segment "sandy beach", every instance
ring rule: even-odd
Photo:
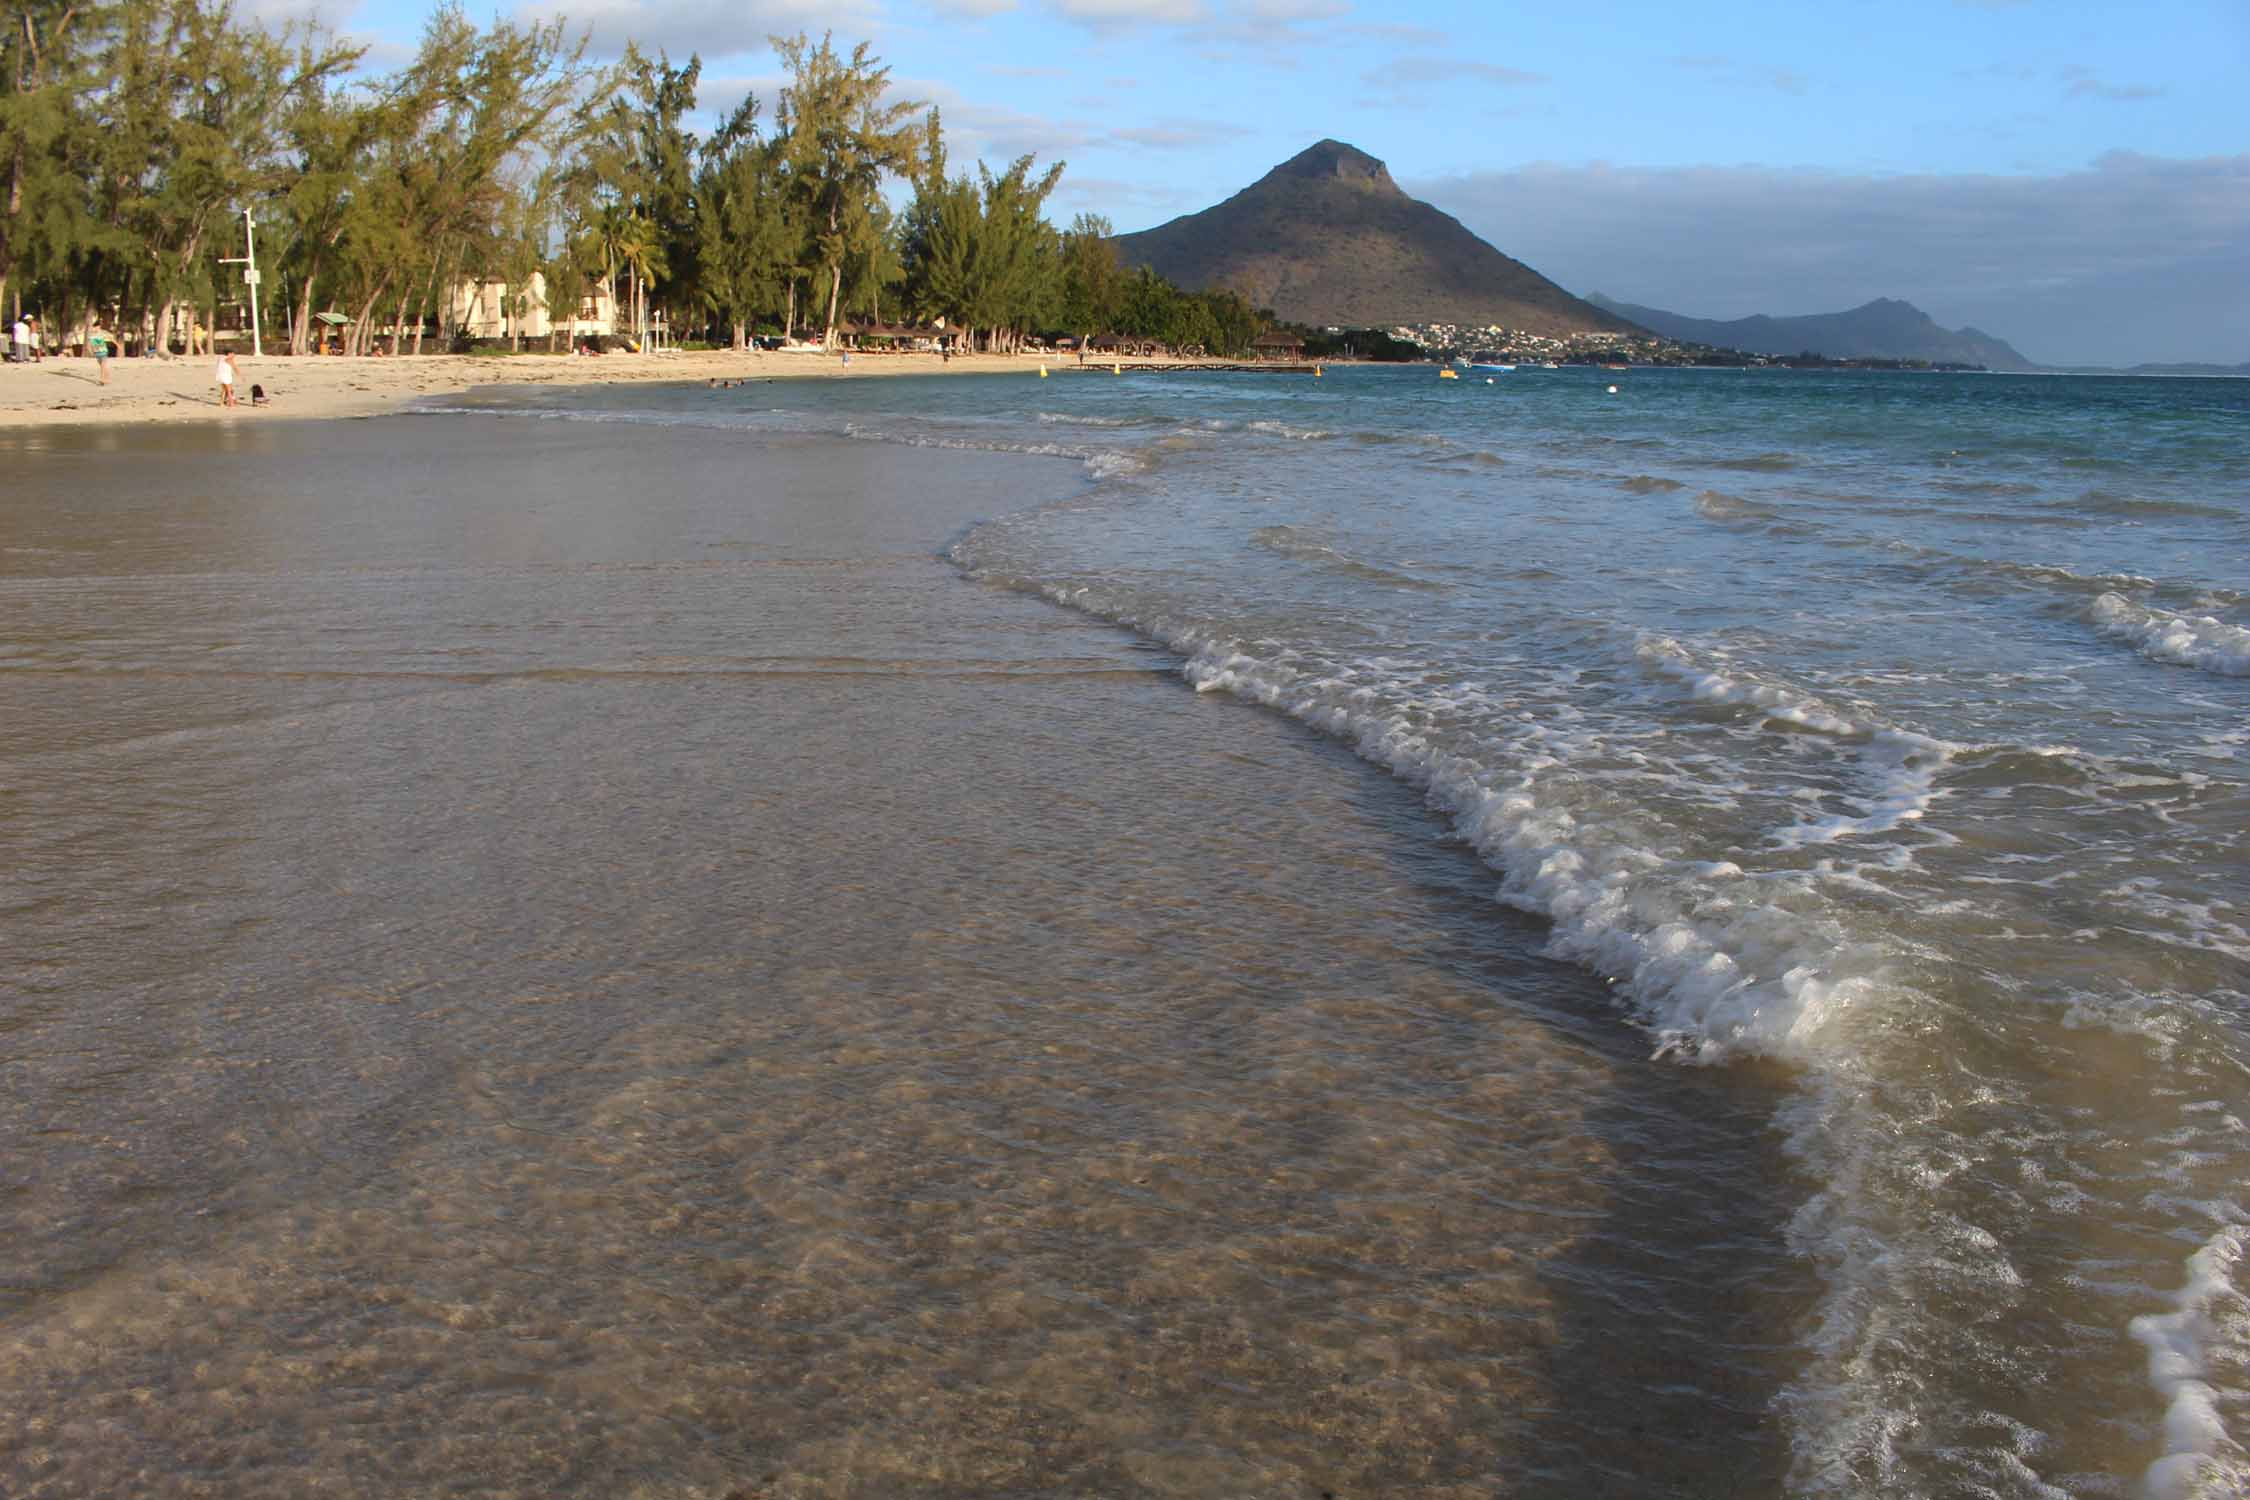
[[[656,382],[793,378],[864,378],[896,375],[1034,373],[1043,364],[1058,374],[1078,368],[1075,356],[1019,355],[853,354],[849,363],[835,355],[725,350],[575,357],[566,355],[373,357],[238,357],[238,404],[231,412],[221,405],[210,357],[113,360],[108,386],[99,385],[94,360],[57,357],[27,366],[0,366],[0,429],[117,422],[258,421],[360,417],[402,409],[419,398],[493,385],[581,386]],[[248,398],[252,384],[264,386],[271,403],[253,408]],[[1127,358],[1125,369],[1153,362]]]

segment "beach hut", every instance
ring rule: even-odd
[[[1252,351],[1258,359],[1300,361],[1304,354],[1303,340],[1298,336],[1276,330],[1259,336],[1252,343]]]
[[[1113,334],[1103,334],[1087,341],[1087,348],[1090,353],[1114,356],[1119,354],[1137,357],[1151,357],[1162,351],[1154,341],[1136,338],[1126,338]]]
[[[955,337],[954,331],[935,326],[867,322],[845,327],[843,331],[854,347],[878,352],[887,351],[901,352],[917,350],[936,351]]]

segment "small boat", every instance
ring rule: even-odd
[[[1486,373],[1501,373],[1514,372],[1518,366],[1513,364],[1479,363],[1470,367],[1472,371]]]

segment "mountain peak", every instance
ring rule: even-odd
[[[1403,196],[1382,161],[1348,144],[1332,139],[1325,139],[1273,169],[1267,176],[1342,180]]]
[[[1286,320],[1316,327],[1388,327],[1402,323],[1445,322],[1477,328],[1496,325],[1545,335],[1631,326],[1580,301],[1528,267],[1510,259],[1443,212],[1402,192],[1380,160],[1346,143],[1325,138],[1215,206],[1114,240],[1121,266],[1147,266],[1184,288],[1228,287]]]

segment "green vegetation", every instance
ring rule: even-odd
[[[256,306],[270,343],[307,353],[325,328],[346,352],[420,352],[425,330],[464,348],[457,288],[500,285],[512,351],[524,319],[544,311],[565,328],[598,288],[625,338],[660,322],[677,335],[742,345],[762,326],[836,340],[855,321],[941,326],[964,347],[1011,350],[1040,335],[1105,335],[1230,355],[1245,351],[1267,323],[1233,292],[1188,293],[1146,271],[1121,273],[1106,220],[1084,215],[1060,232],[1043,215],[1064,168],[1021,158],[1001,171],[949,176],[937,112],[886,98],[889,71],[862,45],[840,53],[827,38],[773,38],[788,77],[765,130],[757,97],[742,98],[707,139],[689,131],[702,67],[629,48],[617,64],[595,67],[561,23],[475,25],[450,5],[431,18],[413,59],[388,76],[361,73],[362,53],[314,29],[269,30],[238,15],[230,0],[19,0],[0,38],[0,168],[8,178],[0,231],[0,302],[41,314],[50,341],[77,342],[99,321],[130,345],[199,350]],[[255,219],[260,282],[244,284],[245,212]],[[911,189],[903,212],[885,194]]]
[[[1380,329],[1353,329],[1332,333],[1308,334],[1303,348],[1306,357],[1325,359],[1355,358],[1378,362],[1415,362],[1429,357],[1429,352],[1419,344],[1397,339]]]

